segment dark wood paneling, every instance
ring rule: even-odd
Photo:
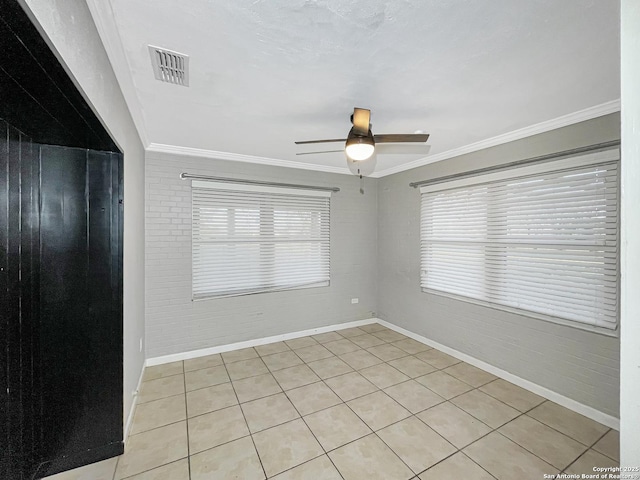
[[[4,472],[4,478],[18,478],[15,473],[23,468],[31,468],[38,462],[39,442],[39,411],[36,367],[38,342],[35,336],[38,326],[38,304],[37,269],[39,251],[38,244],[38,180],[37,147],[30,139],[4,122],[0,122],[2,137],[0,144],[2,177],[0,181],[0,195],[2,206],[0,215],[2,252],[0,258],[2,302],[2,366],[0,399],[2,397],[2,429],[3,445],[0,472]]]
[[[3,302],[1,329],[2,347],[1,391],[3,449],[0,464],[1,478],[29,478],[34,470],[47,475],[119,454],[123,450],[122,399],[122,188],[122,154],[64,147],[37,145],[6,123],[0,122],[3,134],[0,140],[0,158],[2,162],[0,223],[1,227],[0,285]]]
[[[0,251],[0,305],[4,306],[0,310],[0,366],[0,419],[4,419],[0,423],[0,443],[5,446],[0,451],[0,478],[9,478],[9,472],[11,460],[10,433],[9,428],[10,424],[9,417],[10,404],[8,390],[9,383],[8,374],[9,350],[8,335],[10,318],[8,287],[8,240],[9,236],[8,223],[9,198],[8,191],[8,132],[9,128],[6,123],[0,121],[0,243],[2,247]]]
[[[21,303],[15,300],[20,298],[20,207],[20,133],[10,126],[8,130],[8,163],[7,172],[8,200],[9,206],[7,214],[8,237],[7,246],[8,257],[7,262],[7,291],[9,300],[7,307],[10,319],[7,332],[8,373],[7,377],[8,389],[10,393],[10,406],[8,414],[9,445],[10,453],[14,457],[20,454],[22,442],[22,421],[20,352],[21,340],[20,323],[12,320],[19,319],[20,313],[19,308]]]
[[[39,190],[38,148],[30,139],[21,134],[20,141],[20,279],[20,334],[21,338],[20,353],[22,423],[22,454],[27,464],[34,464],[40,450],[40,416],[41,408],[37,393],[39,389],[38,357],[39,353],[39,280],[38,276],[39,262]]]
[[[16,0],[0,0],[0,92],[0,117],[29,136],[37,143],[69,146],[110,151],[118,151],[117,147],[55,56]]]
[[[7,234],[6,245],[7,259],[6,263],[8,300],[6,310],[9,316],[9,320],[6,333],[7,343],[7,389],[9,397],[7,420],[7,426],[9,438],[8,449],[13,464],[24,461],[23,442],[23,392],[21,364],[21,349],[23,341],[21,329],[20,314],[20,273],[21,268],[20,243],[20,209],[21,139],[20,132],[9,126],[7,130],[7,158],[8,162],[6,170],[8,207],[7,212]]]
[[[114,203],[118,196],[119,186],[112,190],[113,183],[117,183],[118,159],[108,152],[87,151],[88,213],[88,256],[87,260],[88,276],[88,308],[87,327],[90,337],[85,349],[93,364],[92,371],[92,378],[86,380],[88,385],[92,386],[101,383],[105,390],[92,388],[88,402],[95,406],[90,418],[100,434],[92,433],[92,441],[97,445],[104,445],[122,437],[122,305],[119,298],[120,281],[111,274],[118,269],[119,251],[117,245],[120,229],[112,229],[112,225],[118,225],[119,210]]]
[[[16,0],[0,0],[0,181],[0,301],[0,435],[0,478],[25,479],[37,478],[120,454],[123,450],[122,316],[123,156]]]
[[[86,163],[86,151],[43,146],[40,153],[41,183],[41,269],[41,297],[40,301],[42,350],[43,376],[42,401],[46,413],[43,422],[45,453],[46,458],[69,454],[82,439],[77,437],[79,431],[84,432],[86,427],[76,430],[74,418],[76,412],[81,413],[82,399],[86,394],[81,360],[87,338],[86,326],[88,285],[87,252]]]
[[[51,474],[71,466],[77,466],[93,451],[92,459],[122,448],[122,311],[120,278],[114,278],[113,271],[120,271],[122,258],[118,245],[121,237],[119,225],[120,213],[117,202],[121,186],[118,180],[120,154],[43,145],[40,155],[41,180],[40,331],[42,363],[48,368],[42,370],[42,402],[45,414],[42,419],[45,451],[42,458],[51,459],[45,474]]]

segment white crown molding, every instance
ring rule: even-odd
[[[147,152],[154,152],[178,155],[201,157],[205,158],[243,162],[282,167],[309,170],[313,170],[323,172],[352,175],[346,167],[341,167],[325,166],[264,157],[225,152],[203,149],[154,143],[151,143],[147,148]]]
[[[620,98],[582,110],[516,130],[464,146],[436,154],[427,156],[414,161],[374,173],[371,177],[378,178],[383,177],[433,163],[506,143],[567,126],[620,111],[621,106]]]
[[[533,125],[434,155],[430,155],[414,161],[371,174],[370,178],[379,178],[484,149],[517,140],[620,111],[620,100],[618,99]],[[173,154],[251,163],[332,173],[352,175],[348,168],[319,165],[279,159],[188,147],[154,143],[149,143],[146,151]]]
[[[148,136],[143,111],[127,58],[125,54],[123,44],[116,23],[110,0],[87,0],[88,7],[112,66],[115,75],[126,102],[144,148],[149,145]]]

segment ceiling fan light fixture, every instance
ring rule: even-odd
[[[364,136],[350,135],[346,142],[345,151],[347,157],[354,161],[361,161],[366,160],[373,155],[375,148],[373,136],[370,131],[368,136]]]

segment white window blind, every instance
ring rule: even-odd
[[[330,277],[330,192],[284,188],[192,181],[192,249],[193,299],[200,299],[210,297],[232,296],[291,289],[328,286]]]
[[[421,287],[425,291],[469,298],[494,306],[502,306],[539,314],[544,318],[559,319],[613,330],[617,328],[618,308],[618,149],[531,166],[527,166],[421,188]]]

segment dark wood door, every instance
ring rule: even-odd
[[[6,412],[3,435],[8,445],[2,463],[7,478],[30,478],[44,476],[122,453],[123,424],[122,407],[122,156],[116,153],[34,144],[10,126],[4,124],[8,140],[0,141],[3,177],[0,186],[2,235],[2,262],[3,302],[7,307],[2,323],[6,362],[2,370],[3,382],[7,384],[6,399],[2,404]]]
[[[122,359],[121,222],[120,167],[118,154],[54,146],[41,146],[40,151],[40,299],[41,398],[44,414],[42,419],[44,459],[53,461],[43,472],[52,473],[83,462],[76,459],[92,451],[88,459],[106,458],[122,448]]]

